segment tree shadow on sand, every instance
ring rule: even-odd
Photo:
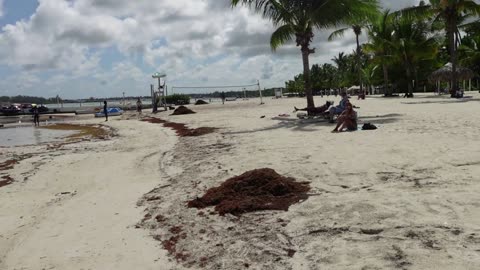
[[[456,98],[447,97],[441,98],[437,96],[435,96],[435,97],[440,100],[427,100],[408,102],[401,102],[401,104],[411,105],[414,104],[453,104],[457,103],[476,102],[480,102],[480,98],[473,98],[473,96],[464,96],[466,97],[456,99]]]
[[[364,116],[359,117],[359,124],[367,123],[376,124],[389,124],[394,123],[399,121],[403,115],[404,114],[400,114],[392,113],[394,114],[390,114],[371,116]]]
[[[257,132],[261,132],[274,130],[281,129],[289,129],[293,131],[306,132],[317,132],[319,131],[317,127],[322,126],[334,128],[336,124],[330,124],[327,120],[319,118],[315,119],[302,119],[288,118],[274,117],[270,119],[278,122],[272,126],[256,129],[242,131],[230,132],[226,132],[223,134],[229,134],[233,135],[238,134],[245,134]],[[382,125],[394,123],[400,120],[401,114],[387,114],[385,115],[369,116],[359,117],[359,125],[362,125],[364,123],[381,124]]]

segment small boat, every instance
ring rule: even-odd
[[[115,107],[113,108],[107,108],[107,112],[108,116],[117,116],[122,115],[124,111],[122,109]],[[95,113],[95,117],[105,117],[103,110],[102,111]]]

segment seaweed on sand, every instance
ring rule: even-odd
[[[266,168],[248,171],[239,176],[233,177],[227,180],[218,187],[214,187],[208,190],[203,197],[188,202],[188,207],[203,208],[210,206],[215,206],[215,210],[221,215],[228,213],[235,215],[240,215],[247,212],[266,210],[281,210],[288,211],[289,206],[307,198],[307,193],[310,189],[309,184],[305,182],[296,182],[294,178],[284,176],[280,175],[272,169]]]

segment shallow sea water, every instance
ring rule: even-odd
[[[75,131],[53,130],[45,129],[41,128],[37,128],[33,126],[20,126],[16,127],[0,128],[0,146],[6,147],[26,145],[34,145],[49,142],[59,141],[63,141],[65,137],[71,135],[75,133]]]

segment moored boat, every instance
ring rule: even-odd
[[[114,107],[115,108],[107,108],[107,112],[108,116],[117,116],[122,115],[124,111],[122,109]],[[102,111],[95,113],[95,117],[105,117],[103,110]]]

